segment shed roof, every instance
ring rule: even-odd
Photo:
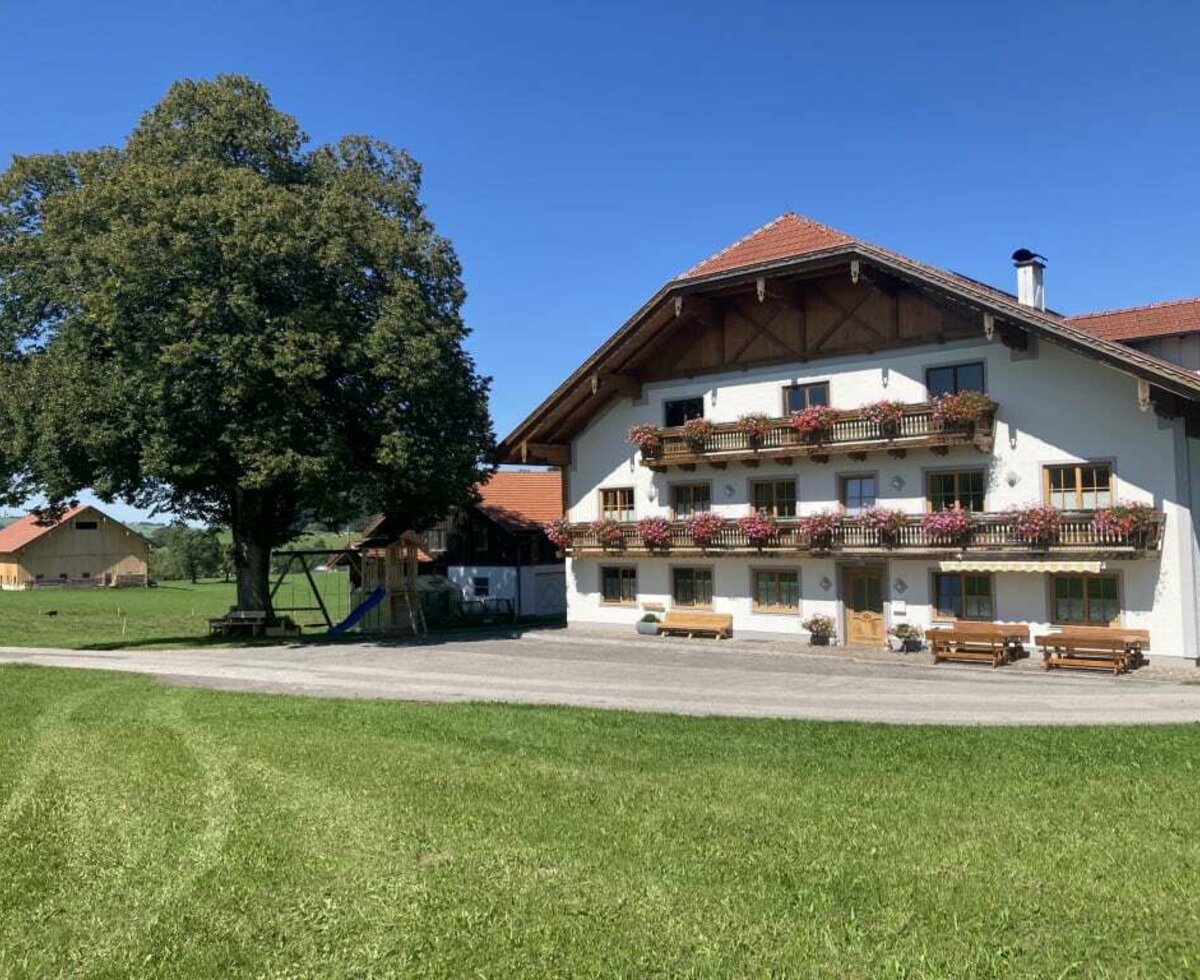
[[[95,507],[85,504],[76,504],[65,511],[57,520],[49,519],[36,511],[26,515],[4,528],[0,530],[0,553],[15,553],[81,514],[88,511],[92,511],[102,518],[122,527],[141,540],[146,540],[139,534],[104,514]]]

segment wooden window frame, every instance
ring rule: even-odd
[[[930,617],[932,622],[941,623],[951,622],[957,620],[967,622],[986,622],[991,623],[997,621],[996,575],[991,572],[943,572],[931,569],[930,578]],[[992,611],[991,618],[971,617],[966,615],[966,602],[967,594],[964,580],[969,577],[978,577],[988,579]],[[938,608],[938,592],[937,585],[939,577],[955,577],[961,580],[961,615],[947,616]]]
[[[801,382],[782,386],[781,397],[782,415],[786,417],[795,409],[789,407],[789,392],[796,389],[826,388],[826,406],[832,406],[830,380],[811,382]],[[808,400],[807,395],[805,399],[807,405]]]
[[[850,514],[845,497],[845,480],[873,478],[875,484],[875,502],[870,506],[879,506],[880,500],[880,479],[878,471],[853,471],[836,474],[836,486],[837,502],[844,513]]]
[[[986,512],[989,496],[988,467],[939,467],[922,470],[924,508],[926,513],[933,513],[933,505],[931,489],[931,481],[933,477],[951,474],[957,476],[968,473],[978,473],[982,476],[983,490],[982,513]],[[956,498],[959,492],[956,487]]]
[[[702,394],[697,396],[691,396],[676,398],[664,399],[662,403],[662,417],[664,427],[668,428],[672,427],[667,421],[668,405],[684,402],[700,401],[701,412],[699,418],[706,418],[706,396]]]
[[[1047,614],[1050,624],[1063,627],[1080,626],[1087,627],[1101,625],[1090,621],[1088,614],[1089,599],[1087,592],[1087,581],[1094,579],[1110,579],[1115,582],[1117,610],[1116,617],[1105,625],[1110,628],[1122,625],[1124,617],[1124,599],[1123,576],[1118,572],[1086,573],[1068,572],[1047,574]],[[1066,621],[1057,618],[1055,604],[1055,581],[1060,578],[1078,578],[1084,581],[1083,597],[1084,605],[1084,618],[1080,621]]]
[[[602,519],[608,518],[608,511],[605,505],[605,494],[628,492],[629,496],[628,521],[636,521],[636,495],[634,486],[618,486],[616,487],[603,487],[598,490],[598,513]],[[622,518],[611,518],[621,522]]]
[[[793,489],[793,515],[782,515],[778,513],[777,501],[772,504],[771,514],[777,518],[798,516],[800,499],[798,480],[794,477],[783,476],[778,478],[749,478],[747,484],[749,506],[752,512],[758,512],[755,488],[760,485],[769,484],[777,485],[791,482]]]
[[[1082,483],[1082,469],[1107,467],[1109,475],[1109,484],[1108,491],[1110,499],[1109,507],[1117,501],[1116,482],[1116,468],[1114,462],[1108,458],[1078,462],[1044,463],[1042,467],[1042,481],[1043,503],[1051,505],[1051,485],[1050,474],[1053,469],[1073,468],[1075,480],[1075,506],[1062,510],[1084,510],[1082,503],[1083,490]]]
[[[929,374],[930,370],[954,369],[980,365],[983,379],[982,393],[986,394],[988,390],[988,379],[987,364],[985,359],[971,359],[967,360],[945,363],[931,364],[924,367],[924,380],[926,391],[926,396],[929,400],[933,398],[929,383]],[[956,391],[975,389],[966,389],[956,388]]]
[[[677,512],[675,495],[676,489],[693,489],[699,487],[707,488],[709,496],[709,510],[712,510],[713,498],[713,485],[711,481],[697,480],[668,483],[667,487],[668,491],[670,510],[672,520],[681,520]]]
[[[801,592],[802,572],[800,568],[791,566],[783,567],[758,566],[749,568],[750,580],[750,593],[753,612],[769,615],[800,615],[801,607]],[[789,574],[795,575],[797,600],[795,606],[771,606],[761,604],[758,599],[757,578],[761,574],[772,574],[776,575]]]
[[[672,565],[669,569],[669,582],[671,602],[671,607],[681,609],[712,610],[715,597],[715,569],[713,565],[684,564],[686,565]],[[708,573],[710,577],[712,596],[707,604],[696,603],[686,605],[679,603],[676,597],[676,574],[681,571],[691,572],[704,571]]]
[[[598,572],[599,577],[598,588],[601,605],[613,607],[632,607],[637,605],[638,599],[638,565],[622,564],[606,564],[599,566]],[[605,572],[609,570],[617,570],[619,587],[625,572],[632,572],[633,596],[629,599],[609,599],[605,597],[604,590]]]

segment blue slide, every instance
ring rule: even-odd
[[[384,587],[377,587],[357,606],[351,611],[347,617],[327,631],[327,636],[341,636],[362,619],[367,613],[378,605],[387,596]]]

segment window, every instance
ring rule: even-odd
[[[668,427],[682,426],[687,421],[694,418],[702,418],[704,414],[704,397],[691,398],[665,401],[664,406],[664,424]]]
[[[489,597],[489,577],[485,576],[478,576],[472,578],[472,586],[473,594],[476,599]]]
[[[678,519],[685,519],[698,512],[711,510],[711,487],[707,484],[682,484],[671,486],[671,500],[674,517]]]
[[[935,616],[940,619],[951,619],[993,621],[994,609],[992,591],[992,578],[988,575],[960,574],[934,574]]]
[[[856,514],[876,505],[876,478],[873,474],[864,476],[845,476],[841,478],[841,486],[840,501],[848,514]]]
[[[752,571],[752,592],[754,609],[758,611],[798,613],[800,600],[799,575],[797,571],[765,569]]]
[[[636,601],[637,587],[637,572],[635,567],[625,566],[610,566],[600,568],[602,602],[614,604],[630,604]]]
[[[98,530],[98,521],[94,520],[76,520],[74,523],[74,528],[81,531]]]
[[[601,490],[601,503],[602,517],[617,521],[632,521],[634,517],[634,492],[632,487]]]
[[[81,572],[81,578],[84,579],[89,579],[90,577],[90,572],[84,571],[85,572]]]
[[[672,591],[673,605],[685,607],[711,606],[713,593],[712,570],[708,568],[673,568],[672,573]]]
[[[765,512],[777,517],[794,517],[796,513],[796,489],[794,479],[783,481],[760,481],[752,484],[752,497],[755,510]]]
[[[1116,623],[1120,616],[1120,604],[1117,577],[1113,575],[1096,576],[1074,575],[1055,575],[1052,580],[1052,621],[1057,624],[1075,624],[1097,626],[1109,626]]]
[[[1070,510],[1091,510],[1110,506],[1113,500],[1111,467],[1107,464],[1092,464],[1088,463],[1045,467],[1045,485],[1047,502],[1056,508]]]
[[[967,364],[933,367],[926,370],[926,383],[929,397],[933,398],[966,390],[982,392],[986,390],[984,383],[984,369],[982,361]]]
[[[829,406],[829,382],[818,383],[792,385],[784,388],[784,405],[785,413],[800,411],[813,406]]]
[[[425,541],[425,550],[429,553],[446,551],[446,544],[447,532],[444,526],[427,530],[424,537]]]
[[[936,511],[958,507],[966,511],[982,512],[984,508],[985,488],[984,471],[980,470],[930,473],[928,477],[927,491],[929,510]]]
[[[472,540],[473,548],[476,553],[484,553],[488,551],[490,546],[490,539],[489,530],[486,525],[475,525],[472,530]]]

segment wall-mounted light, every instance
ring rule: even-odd
[[[888,387],[890,379],[890,370],[888,366],[884,366],[881,370],[881,383],[884,388]]]
[[[734,495],[735,489],[732,484],[726,483],[723,488],[724,495],[728,498],[732,497]]]
[[[893,582],[893,588],[896,593],[902,595],[908,588],[907,583],[901,578],[897,577]]]
[[[902,490],[907,483],[901,475],[897,474],[892,477],[890,484],[894,490],[898,491]]]
[[[833,583],[827,576],[823,576],[819,583],[820,587],[825,591],[829,591],[832,587]]]
[[[648,499],[653,500],[657,499],[657,488],[652,482],[647,489],[647,495]]]
[[[1019,483],[1021,478],[1017,472],[1009,470],[1005,476],[1005,482],[1010,488],[1015,486]]]
[[[1008,427],[1009,435],[1009,439],[1008,439],[1010,447],[1015,450],[1017,446],[1018,438],[1018,429],[1010,424]]]

